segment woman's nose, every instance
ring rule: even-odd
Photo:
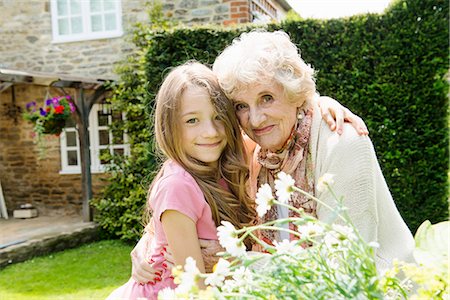
[[[264,112],[263,112],[259,109],[250,109],[249,116],[250,125],[255,128],[259,127],[265,120],[266,118]]]

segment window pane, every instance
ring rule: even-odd
[[[95,32],[101,31],[103,30],[102,17],[101,15],[94,15],[92,16],[91,17],[91,21],[92,31]]]
[[[109,149],[101,149],[100,152],[100,163],[102,164],[106,164],[110,161],[104,158],[105,154],[108,158],[108,154],[110,154]]]
[[[80,0],[70,0],[70,11],[71,15],[80,15],[81,13],[81,5]]]
[[[74,34],[82,33],[83,31],[82,17],[74,17],[76,18],[71,18],[72,32]]]
[[[109,131],[107,130],[99,130],[99,145],[109,145]]]
[[[121,121],[122,119],[122,113],[117,111],[113,111],[112,116],[112,118],[113,122],[117,121]]]
[[[113,150],[115,155],[125,156],[124,155],[124,149],[115,149]]]
[[[104,11],[115,10],[115,1],[118,1],[116,0],[104,0]]]
[[[98,116],[98,125],[101,126],[107,126],[108,124],[108,115],[103,114],[102,111],[99,111],[97,112]]]
[[[67,16],[68,14],[68,9],[67,0],[58,0],[57,3],[57,12],[58,16]]]
[[[76,146],[76,132],[66,132],[66,143],[68,147],[72,146]]]
[[[113,144],[123,144],[124,142],[123,133],[124,132],[116,130],[118,131],[114,131],[112,132],[113,134]]]
[[[109,31],[110,30],[116,30],[117,26],[116,25],[116,16],[113,12],[112,14],[105,14],[105,30]]]
[[[70,166],[74,166],[78,165],[77,156],[77,151],[75,150],[69,150],[71,151],[67,151],[67,159],[69,167]]]
[[[59,35],[63,35],[70,34],[70,32],[69,23],[67,18],[63,18],[65,19],[59,19],[58,21],[58,25]]]
[[[101,0],[90,0],[90,12],[92,13],[97,12],[101,12],[102,10]]]

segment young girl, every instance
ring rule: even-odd
[[[154,238],[150,246],[148,258],[156,269],[162,268],[153,282],[140,284],[131,279],[124,285],[113,292],[107,299],[135,299],[139,298],[156,299],[158,291],[166,287],[176,287],[162,252],[167,246],[171,249],[175,264],[183,266],[187,257],[194,258],[200,271],[205,273],[205,269],[200,249],[199,239],[217,240],[216,228],[222,220],[228,221],[238,228],[252,223],[255,217],[255,211],[246,192],[246,184],[248,177],[242,137],[232,104],[222,92],[215,76],[209,68],[197,62],[189,62],[174,69],[168,74],[161,87],[156,98],[155,133],[157,144],[166,159],[150,188],[148,204],[151,208],[154,232]]]

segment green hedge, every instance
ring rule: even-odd
[[[448,219],[448,168],[449,164],[447,115],[448,111],[448,86],[446,75],[449,68],[449,57],[448,2],[441,0],[405,0],[394,3],[383,15],[370,14],[341,19],[288,21],[281,24],[273,24],[266,26],[270,30],[284,29],[300,47],[303,58],[317,70],[317,85],[319,93],[333,97],[364,118],[375,146],[382,169],[398,207],[413,233],[426,218],[433,223]],[[195,59],[210,65],[217,55],[236,35],[253,27],[226,28],[212,27],[190,28],[178,28],[167,30],[148,30],[140,33],[140,44],[146,52],[139,72],[145,73],[145,91],[141,95],[142,101],[139,105],[151,108],[154,95],[168,69],[190,59]],[[155,165],[141,170],[140,176],[154,170]],[[147,153],[151,153],[151,143],[147,143]],[[114,194],[107,199],[113,202]]]

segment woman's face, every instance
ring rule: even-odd
[[[285,142],[289,138],[291,131],[295,124],[298,104],[291,103],[284,94],[282,86],[277,83],[269,82],[269,84],[254,83],[249,85],[235,96],[233,100],[236,114],[242,128],[248,136],[264,149],[268,149],[274,151],[281,149]]]

